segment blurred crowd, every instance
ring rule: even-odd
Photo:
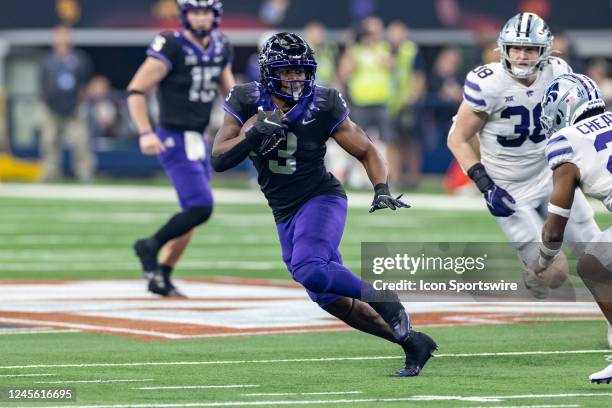
[[[409,28],[401,21],[392,21],[386,25],[377,16],[369,16],[362,19],[347,31],[346,38],[330,40],[326,26],[315,20],[304,26],[303,35],[314,50],[318,64],[317,83],[340,89],[350,104],[352,119],[363,128],[385,153],[390,172],[390,182],[401,188],[413,188],[420,184],[422,171],[444,172],[452,159],[446,147],[446,138],[454,114],[463,97],[463,82],[467,71],[479,65],[500,60],[496,48],[497,31],[480,32],[473,47],[433,47],[421,48],[411,38]],[[69,27],[60,26],[55,29],[52,50],[42,65],[41,85],[43,106],[41,118],[40,149],[45,180],[61,178],[61,150],[63,145],[70,147],[73,173],[82,183],[93,180],[96,165],[94,151],[110,149],[133,132],[127,113],[124,92],[113,88],[105,76],[94,75],[90,60],[85,53],[72,47],[71,35]],[[567,37],[562,33],[556,33],[553,49],[579,72],[584,72],[598,82],[606,100],[612,101],[612,84],[608,60],[596,59],[584,64],[575,57]],[[329,169],[348,185],[358,188],[370,186],[362,169],[331,141],[327,158]],[[262,3],[260,19],[271,22],[280,20],[288,4],[287,0],[270,0]],[[258,80],[257,51],[249,59],[244,72],[236,72],[237,78],[247,81]],[[218,108],[211,121],[213,129],[223,112]]]

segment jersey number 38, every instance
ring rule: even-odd
[[[508,119],[516,116],[520,117],[520,122],[514,126],[514,133],[519,136],[517,137],[510,138],[506,136],[497,136],[498,143],[505,147],[521,147],[528,137],[533,143],[539,143],[545,140],[545,136],[541,133],[542,128],[540,123],[541,109],[540,103],[539,102],[531,112],[524,106],[516,106],[508,107],[501,112],[501,118]],[[530,130],[532,123],[534,127],[532,133]]]

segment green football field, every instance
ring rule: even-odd
[[[170,301],[157,299],[146,293],[130,246],[135,239],[149,234],[177,208],[167,201],[91,199],[86,191],[80,199],[3,198],[0,190],[0,379],[1,407],[71,406],[120,407],[330,406],[387,407],[612,407],[612,385],[589,384],[587,375],[607,365],[606,325],[591,304],[567,313],[562,307],[545,314],[546,305],[480,309],[474,312],[425,304],[415,305],[415,322],[440,343],[438,353],[418,378],[394,378],[389,375],[403,364],[402,350],[391,343],[341,327],[310,304],[291,282],[283,264],[272,216],[265,204],[220,201],[210,222],[199,230],[175,277],[191,299]],[[361,241],[416,242],[505,240],[492,217],[482,210],[453,210],[453,199],[449,199],[449,210],[416,208],[401,212],[368,214],[365,206],[351,207],[341,249],[347,266],[358,269]],[[75,389],[77,400],[45,402],[6,399],[7,389]],[[601,227],[612,225],[612,216],[598,213],[597,220]],[[531,307],[544,311],[532,316]],[[224,326],[225,315],[233,327]]]

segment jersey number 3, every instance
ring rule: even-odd
[[[289,132],[286,137],[286,149],[277,149],[277,155],[279,159],[284,159],[285,163],[284,165],[280,165],[279,160],[269,160],[269,168],[272,173],[280,174],[289,175],[293,174],[296,170],[296,159],[294,155],[297,150],[298,144],[297,137],[293,132]]]
[[[607,131],[596,136],[594,146],[597,152],[599,152],[607,148],[607,145],[612,142],[612,131]],[[612,154],[608,159],[607,165],[607,169],[612,175]]]
[[[509,138],[505,136],[497,136],[497,140],[503,147],[521,147],[528,137],[533,143],[541,143],[545,138],[545,136],[541,134],[541,126],[540,122],[541,110],[541,106],[539,102],[531,113],[525,106],[514,106],[504,109],[501,113],[501,118],[508,119],[514,116],[520,116],[520,122],[514,126],[514,133],[520,137],[513,138]],[[533,124],[534,126],[533,133],[530,133],[531,117],[533,117]]]

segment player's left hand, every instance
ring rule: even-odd
[[[375,185],[375,195],[371,206],[369,210],[370,213],[380,209],[388,208],[392,210],[396,210],[398,208],[410,208],[410,205],[400,200],[403,194],[401,194],[395,198],[392,197],[387,184],[383,183]]]
[[[508,217],[516,212],[513,208],[516,203],[513,197],[504,189],[494,184],[484,193],[484,198],[491,214],[497,217]]]

